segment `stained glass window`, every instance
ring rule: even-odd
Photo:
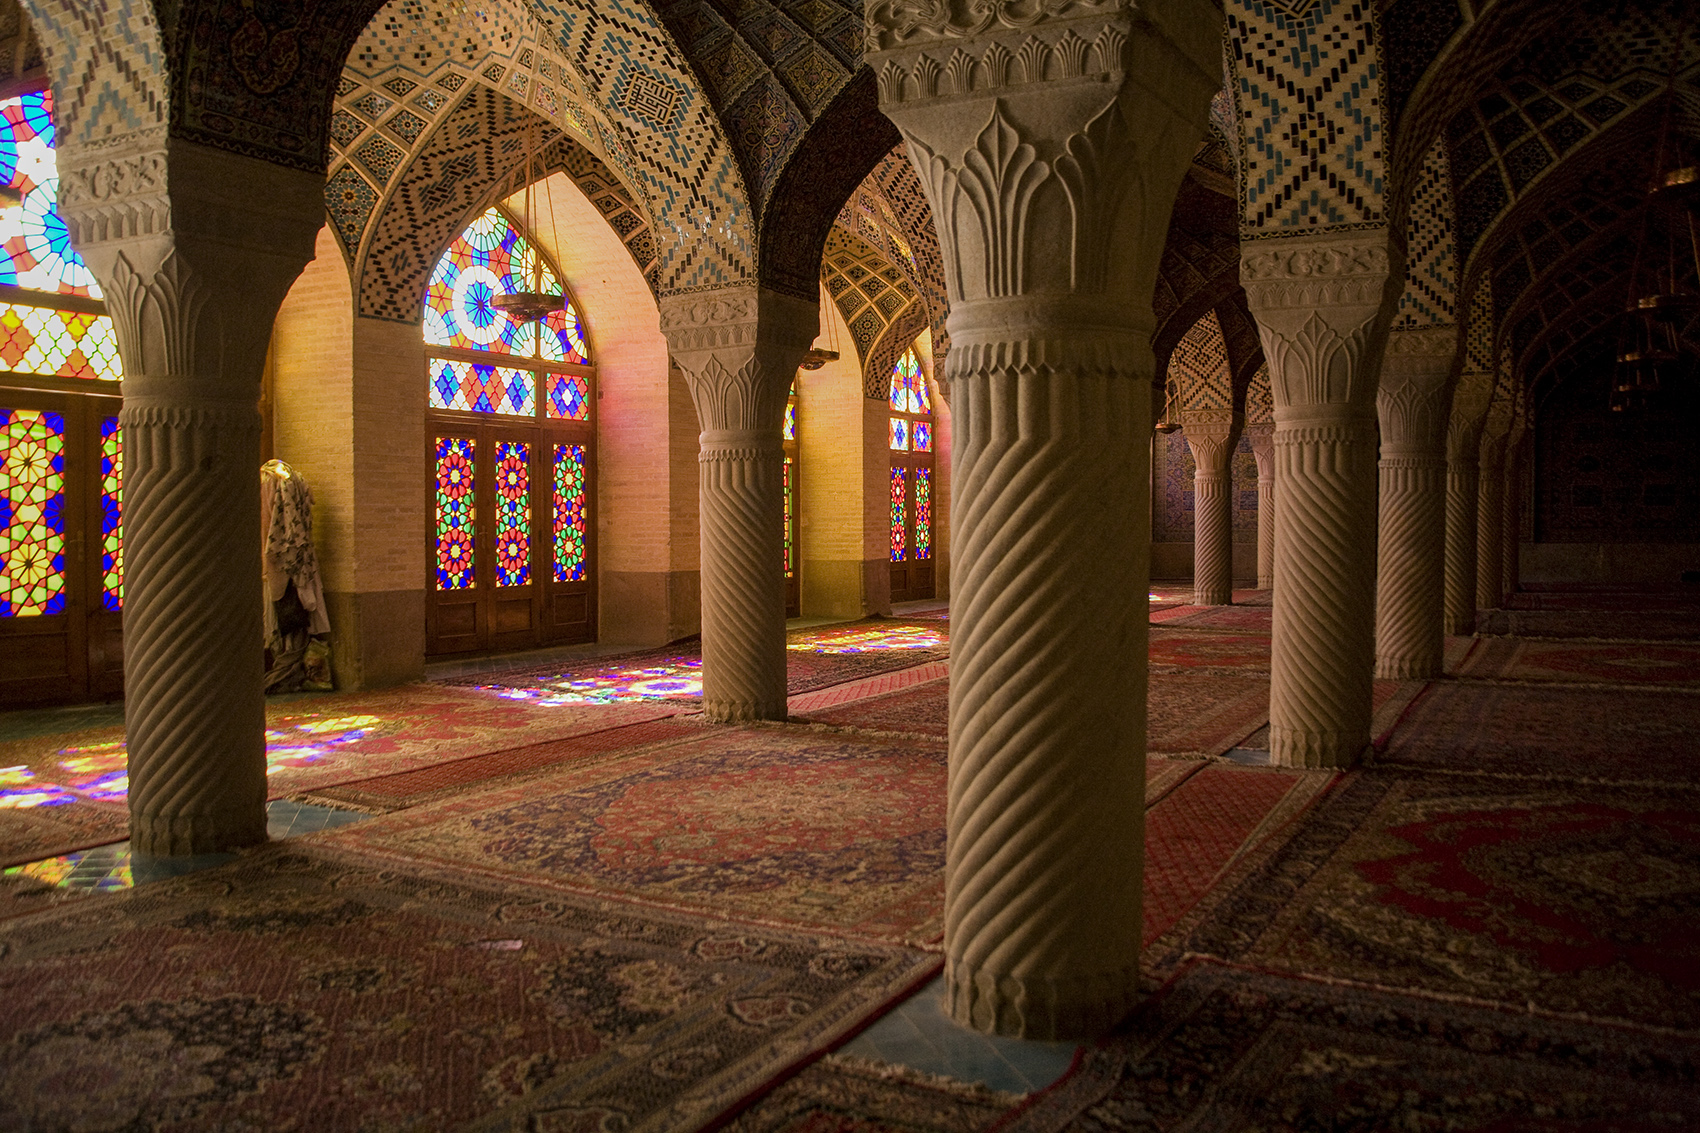
[[[556,582],[574,582],[584,580],[586,571],[587,516],[586,511],[586,446],[574,444],[558,444],[554,446],[553,575]]]
[[[535,414],[535,376],[532,371],[433,358],[430,397],[431,408],[530,416]]]
[[[914,350],[910,347],[894,366],[890,380],[889,397],[891,408],[899,412],[919,414],[927,414],[931,412],[930,400],[918,358]]]
[[[929,423],[924,421],[914,421],[912,431],[912,449],[917,452],[932,452],[931,428]]]
[[[916,561],[930,559],[931,544],[930,535],[931,516],[930,477],[931,469],[926,467],[915,467],[914,473],[915,516],[914,529],[914,549]]]
[[[792,441],[797,440],[797,426],[796,405],[793,400],[786,404],[783,432],[783,440]]]
[[[43,306],[13,302],[0,304],[0,364],[13,371],[77,378],[117,380],[123,376],[111,320],[106,315],[53,308],[53,296],[102,297],[93,275],[71,245],[65,224],[57,211],[58,178],[55,162],[52,92],[43,91],[0,101],[0,179],[21,195],[20,203],[0,208],[0,283],[42,293]]]
[[[531,523],[530,513],[529,444],[502,440],[494,446],[497,525],[495,540],[496,560],[496,586],[503,587],[526,585],[530,582]]]
[[[589,379],[583,376],[558,373],[547,374],[548,390],[547,414],[550,418],[580,421],[588,421],[590,416],[589,393]]]
[[[65,577],[65,421],[61,414],[39,410],[0,408],[0,616],[34,616],[60,614],[66,610]]]
[[[116,611],[122,610],[123,566],[122,533],[122,514],[123,456],[121,428],[117,416],[103,418],[100,428],[101,450],[101,509],[102,599],[105,610]]]
[[[459,590],[471,588],[474,583],[474,496],[475,478],[474,473],[475,443],[470,437],[439,437],[436,441],[435,479],[436,567],[437,590]]]
[[[910,423],[906,418],[892,417],[889,421],[889,448],[893,451],[909,451],[909,433]]]
[[[499,210],[492,208],[472,223],[446,250],[428,285],[424,316],[425,341],[430,345],[477,349],[588,365],[589,361],[579,314],[571,306],[548,317],[539,342],[538,323],[514,321],[492,303],[497,296],[532,290],[538,252]],[[546,262],[542,265],[541,288],[545,293],[562,294],[562,285]]]
[[[788,579],[794,572],[793,551],[793,517],[794,513],[793,458],[786,455],[783,462],[783,509],[784,513],[783,540],[783,558],[785,575]]]
[[[891,561],[898,562],[905,560],[907,546],[906,539],[906,479],[907,469],[902,467],[891,468]]]

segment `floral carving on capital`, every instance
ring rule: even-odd
[[[1128,0],[871,0],[865,8],[866,50],[872,52],[923,42],[971,38],[998,29],[1027,29],[1049,20],[1114,13],[1130,7]]]

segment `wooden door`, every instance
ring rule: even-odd
[[[66,702],[121,694],[123,685],[121,608],[122,594],[121,500],[122,471],[117,398],[78,393],[0,388],[0,706]]]

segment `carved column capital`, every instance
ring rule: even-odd
[[[1432,455],[1438,461],[1448,424],[1459,340],[1456,326],[1391,331],[1384,359],[1377,400],[1383,455]]]
[[[1273,476],[1273,466],[1268,462],[1273,452],[1274,426],[1273,421],[1248,423],[1242,433],[1249,441],[1258,468],[1259,480]]]
[[[1226,472],[1232,452],[1238,443],[1244,424],[1244,415],[1231,409],[1191,409],[1181,413],[1181,424],[1199,472],[1220,475]]]
[[[1387,298],[1402,285],[1403,266],[1385,233],[1355,233],[1246,242],[1241,249],[1241,277],[1269,364],[1277,422],[1338,413],[1367,417],[1377,388],[1386,321],[1380,317]]]
[[[779,429],[790,384],[807,350],[819,333],[817,305],[750,286],[666,297],[660,301],[660,328],[692,394],[708,445],[710,434],[733,434],[744,431],[772,443],[777,453]],[[717,436],[715,442],[740,443],[735,436]]]

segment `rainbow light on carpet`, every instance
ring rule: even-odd
[[[787,645],[791,651],[836,654],[874,652],[888,650],[909,650],[947,648],[950,641],[945,633],[931,628],[903,626],[899,627],[850,630],[826,633]]]
[[[51,779],[39,777],[26,765],[0,768],[0,810],[62,805],[83,801],[122,802],[127,796],[127,747],[123,739],[58,750]],[[268,776],[281,768],[297,768],[318,764],[333,756],[338,748],[370,736],[382,726],[382,717],[367,715],[292,718],[266,730],[266,759]]]
[[[655,666],[611,669],[582,676],[566,673],[535,685],[517,686],[490,684],[476,687],[504,698],[544,706],[623,703],[700,697],[702,693],[701,659],[679,659]]]

